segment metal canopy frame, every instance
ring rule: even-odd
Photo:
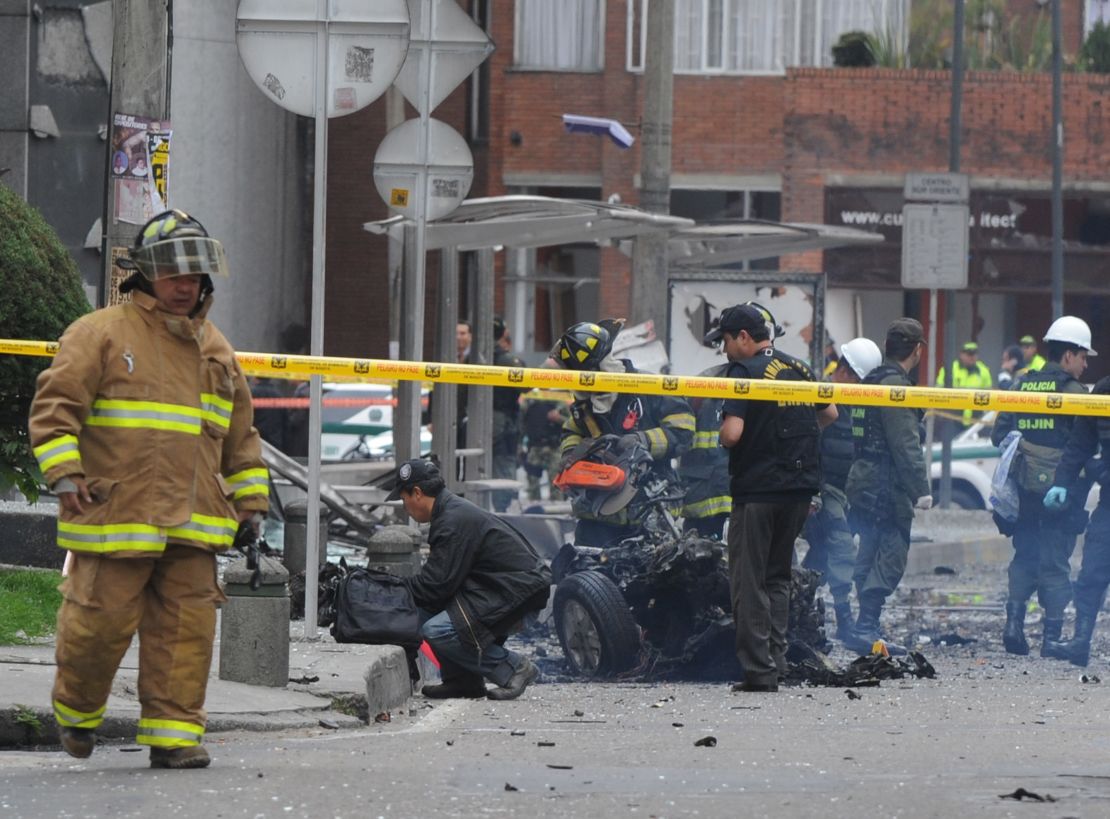
[[[690,229],[683,229],[673,232],[668,243],[668,264],[672,269],[717,268],[746,261],[843,246],[878,244],[884,241],[883,235],[852,228],[804,223],[787,223],[758,220],[723,220],[700,223]]]
[[[614,243],[649,232],[688,230],[696,226],[691,219],[652,213],[625,205],[528,195],[508,195],[465,200],[452,214],[427,224],[427,250],[453,248],[464,251],[505,247],[528,248],[581,242]],[[397,236],[407,221],[402,215],[363,224],[364,229],[373,234]]]

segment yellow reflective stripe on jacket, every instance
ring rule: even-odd
[[[667,452],[668,446],[668,440],[665,432],[660,428],[656,427],[644,431],[648,440],[650,453],[655,458],[661,457]]]
[[[167,539],[164,530],[156,526],[137,523],[107,524],[100,525],[90,524],[80,524],[59,520],[57,542],[59,546],[75,551],[90,553],[103,553],[119,551],[139,551],[160,552],[164,551]]]
[[[197,435],[201,434],[201,422],[204,412],[199,408],[182,405],[145,401],[97,398],[93,403],[91,412],[85,423],[92,426],[156,429],[175,431]]]
[[[200,393],[202,418],[225,429],[229,429],[233,408],[233,403],[213,394],[207,393]]]
[[[565,435],[560,443],[559,451],[561,455],[565,455],[580,443],[582,442],[583,438],[582,434],[572,433]]]
[[[189,523],[179,527],[173,527],[165,530],[169,538],[180,538],[229,548],[232,544],[239,524],[235,520],[230,518],[193,514]]]
[[[256,468],[241,471],[227,477],[226,480],[233,492],[233,500],[248,496],[259,495],[268,498],[269,494],[269,474],[266,468]]]
[[[666,416],[661,419],[660,424],[662,426],[678,429],[693,431],[696,429],[696,420],[694,414],[686,411],[681,413],[674,413]]]
[[[138,732],[136,738],[137,744],[167,748],[189,747],[199,745],[205,732],[204,727],[193,723],[171,720],[140,718],[138,725]]]
[[[719,431],[696,431],[694,437],[692,449],[715,449],[719,448]]]
[[[103,718],[106,711],[106,704],[92,712],[81,712],[71,708],[54,699],[53,708],[56,720],[59,725],[65,727],[91,729],[98,727],[103,722]]]
[[[33,449],[33,453],[38,461],[40,468],[44,473],[53,466],[66,461],[74,461],[80,464],[80,455],[78,445],[78,439],[72,435],[62,435]]]
[[[683,516],[693,518],[705,518],[723,514],[730,514],[732,506],[732,500],[730,496],[724,495],[710,498],[683,506]]]
[[[75,551],[99,554],[122,551],[163,552],[169,538],[182,539],[226,548],[231,546],[238,524],[233,518],[193,514],[189,522],[181,526],[166,528],[141,523],[81,524],[59,520],[57,542],[59,546]]]

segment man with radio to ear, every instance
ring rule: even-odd
[[[526,614],[545,608],[552,580],[550,570],[528,542],[500,518],[448,490],[435,462],[416,458],[405,462],[398,468],[396,484],[388,499],[401,500],[406,511],[417,523],[429,523],[429,557],[417,575],[406,581],[416,604],[429,615],[421,628],[421,636],[429,643],[441,665],[442,684],[424,686],[422,693],[431,699],[464,698],[516,699],[539,675],[539,670],[529,659],[504,647],[504,642]],[[498,686],[487,691],[485,680]]]

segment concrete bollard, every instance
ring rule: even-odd
[[[307,552],[307,528],[308,520],[307,499],[297,499],[285,504],[283,508],[285,523],[282,561],[291,576],[304,572],[306,568]],[[326,511],[321,505],[321,519],[319,523],[319,547],[318,562],[321,567],[326,563],[327,529]]]
[[[245,560],[238,560],[224,571],[224,590],[229,600],[222,606],[220,645],[219,678],[245,684],[284,687],[289,679],[289,638],[290,600],[288,594],[288,572],[276,559],[260,557],[261,584],[257,590],[250,589],[251,570],[247,569]]]
[[[418,529],[403,525],[390,525],[378,530],[369,540],[367,547],[368,568],[391,573],[403,577],[412,577],[420,570],[420,552],[421,538]]]

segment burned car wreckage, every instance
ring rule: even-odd
[[[700,667],[726,675],[736,671],[726,549],[721,542],[679,529],[671,511],[681,504],[683,493],[674,470],[656,467],[649,452],[640,443],[628,443],[613,434],[583,441],[568,457],[568,464],[555,483],[571,500],[574,513],[589,516],[621,513],[638,532],[601,548],[567,543],[553,560],[552,569],[557,585],[553,605],[556,632],[572,672],[589,678],[666,671],[682,666]]]

